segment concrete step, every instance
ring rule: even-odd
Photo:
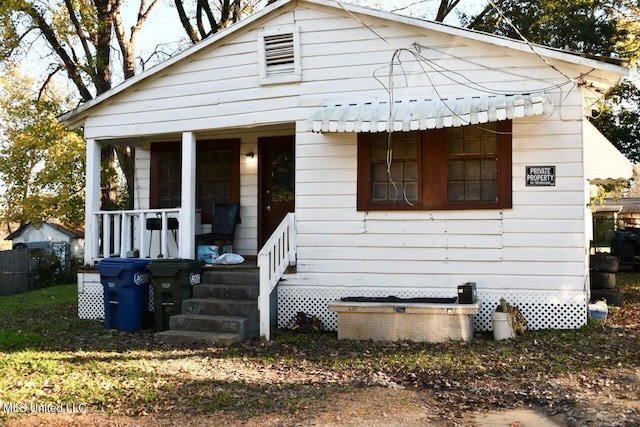
[[[203,275],[201,283],[208,284],[226,284],[233,285],[231,284],[244,285],[252,285],[259,286],[259,270],[255,269],[249,270],[207,270],[203,271]]]
[[[159,342],[173,344],[206,344],[214,346],[227,346],[237,342],[240,342],[247,338],[238,334],[230,333],[209,332],[191,331],[180,331],[169,330],[157,333],[156,332],[155,339]]]
[[[223,299],[246,300],[257,300],[259,293],[259,286],[255,285],[235,284],[200,284],[193,287],[193,298],[208,299]]]
[[[255,267],[246,269],[224,268],[203,271],[201,284],[193,286],[192,298],[182,300],[181,313],[170,317],[169,322],[170,329],[156,334],[156,340],[160,342],[179,344],[199,343],[224,346],[259,335],[259,318],[257,301],[259,294],[259,271]]]
[[[257,316],[253,317],[229,316],[217,316],[193,314],[181,314],[170,317],[170,330],[175,331],[190,331],[209,332],[230,333],[239,334],[243,337],[253,336],[259,331],[259,320]]]
[[[248,317],[253,317],[258,315],[257,300],[214,299],[200,298],[192,298],[183,301],[181,313],[186,314],[217,315],[237,316]]]

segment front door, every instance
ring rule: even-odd
[[[258,143],[259,150],[258,154],[259,164],[259,199],[258,231],[259,250],[264,244],[284,218],[286,214],[295,210],[295,163],[294,136],[282,136],[280,137],[271,137],[259,138]]]

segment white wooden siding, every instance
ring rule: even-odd
[[[449,289],[467,281],[475,281],[484,290],[517,289],[583,291],[586,277],[585,198],[581,129],[584,96],[566,77],[546,65],[537,56],[440,33],[363,17],[376,34],[340,10],[298,7],[223,40],[118,96],[86,120],[85,137],[99,139],[195,132],[199,139],[234,136],[241,138],[241,223],[237,230],[236,249],[242,254],[256,254],[257,204],[257,168],[242,155],[257,150],[258,137],[296,133],[296,205],[298,257],[297,274],[287,277],[286,286],[357,287],[389,288],[402,287]],[[353,134],[310,134],[307,119],[324,101],[385,100],[389,95],[375,77],[387,85],[390,62],[396,48],[411,49],[414,43],[421,44],[420,54],[431,61],[422,68],[408,52],[401,53],[402,65],[394,68],[395,97],[448,97],[493,91],[520,93],[546,91],[552,96],[556,109],[552,115],[517,119],[513,124],[513,208],[505,210],[356,212],[357,173],[357,136]],[[281,25],[295,25],[300,29],[302,82],[293,84],[260,86],[257,50],[258,31]],[[556,187],[525,187],[525,166],[556,165]],[[567,76],[576,77],[590,69],[553,61]],[[140,173],[136,184],[143,200],[149,193],[148,174]],[[148,152],[138,151],[137,168],[148,169]]]

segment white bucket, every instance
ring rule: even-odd
[[[509,313],[498,312],[494,311],[492,314],[492,320],[494,339],[497,341],[503,340],[510,339],[514,337],[514,331],[511,324],[510,317]]]

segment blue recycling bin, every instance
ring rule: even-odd
[[[150,273],[147,266],[151,260],[131,258],[105,258],[96,265],[99,272],[104,295],[105,329],[115,329],[125,331],[136,331],[141,329],[143,316],[149,311],[149,295]]]

